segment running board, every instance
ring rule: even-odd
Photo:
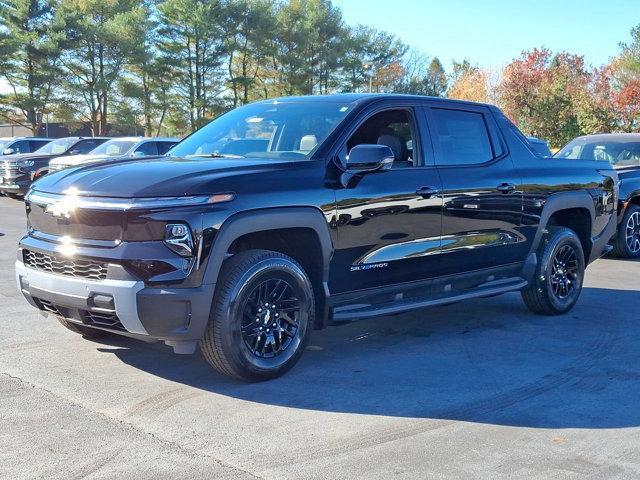
[[[520,277],[516,279],[511,279],[507,282],[504,281],[494,282],[498,284],[482,286],[470,291],[456,295],[446,296],[437,298],[404,300],[397,301],[376,305],[367,304],[347,305],[334,308],[332,314],[332,322],[339,323],[354,321],[361,319],[397,314],[421,308],[449,304],[476,298],[488,297],[522,289],[527,286],[528,282]]]

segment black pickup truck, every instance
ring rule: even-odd
[[[68,328],[89,338],[107,332],[166,342],[177,353],[193,353],[198,343],[208,363],[227,376],[254,381],[276,377],[294,365],[304,351],[312,328],[520,290],[525,303],[535,313],[554,315],[569,312],[580,296],[585,267],[603,254],[616,227],[617,175],[610,165],[595,161],[562,161],[537,157],[527,140],[495,106],[417,96],[346,94],[275,99],[244,106],[219,117],[175,146],[165,158],[121,161],[67,169],[46,176],[34,183],[26,199],[29,232],[20,241],[16,272],[17,285],[32,306],[57,318]]]
[[[571,141],[556,154],[556,158],[572,160],[594,160],[608,163],[617,171],[619,178],[619,191],[617,215],[618,219],[618,230],[612,239],[613,253],[617,256],[623,258],[640,258],[640,133],[616,133],[581,136]]]

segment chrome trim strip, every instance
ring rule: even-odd
[[[44,233],[34,229],[30,229],[28,233],[34,238],[60,244],[71,244],[79,246],[92,246],[112,248],[118,246],[121,242],[121,240],[98,240],[74,238]]]
[[[197,205],[203,205],[222,202],[214,202],[211,198],[219,194],[172,197],[117,198],[115,197],[85,197],[74,194],[54,194],[32,191],[27,194],[26,200],[33,203],[43,206],[53,203],[62,202],[73,208],[86,208],[98,210],[114,210],[125,211],[137,209],[144,209],[178,207]]]

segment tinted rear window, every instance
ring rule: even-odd
[[[484,117],[481,113],[442,109],[433,109],[432,111],[435,122],[434,129],[434,143],[439,153],[438,158],[438,165],[460,165],[485,163],[493,158],[493,153]]]

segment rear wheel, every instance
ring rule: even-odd
[[[614,247],[613,254],[618,257],[625,258],[640,258],[640,206],[634,205],[630,205],[627,209],[619,226],[614,242]]]
[[[77,324],[69,321],[63,318],[57,317],[57,319],[64,327],[73,332],[81,335],[86,338],[91,339],[95,339],[102,338],[110,334],[102,330],[92,328]]]
[[[580,241],[575,232],[570,229],[562,227],[552,229],[543,241],[538,253],[539,262],[536,269],[536,274],[531,284],[521,292],[523,300],[528,308],[535,313],[550,315],[557,315],[566,313],[571,310],[579,298],[583,283],[585,267],[584,253]]]
[[[295,260],[281,253],[263,250],[251,250],[234,255],[224,263],[214,297],[211,315],[206,331],[200,343],[201,350],[206,360],[219,372],[230,377],[247,381],[263,381],[280,376],[292,367],[300,358],[308,341],[314,318],[314,298],[311,283],[305,271]]]

